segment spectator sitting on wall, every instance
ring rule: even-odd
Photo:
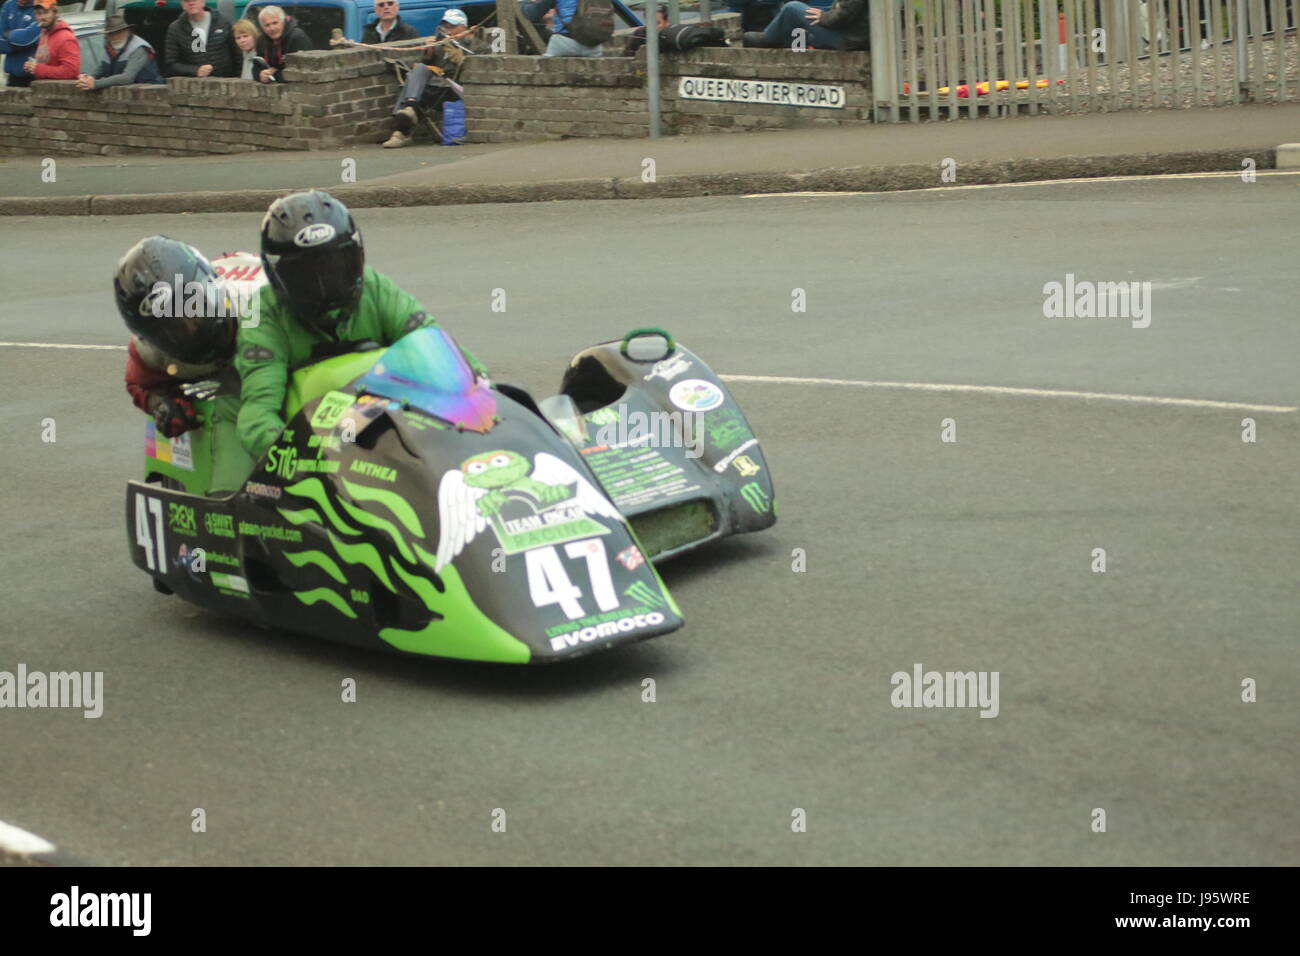
[[[205,78],[210,76],[228,78],[237,76],[238,52],[234,44],[230,23],[218,10],[208,11],[204,9],[204,0],[182,0],[182,12],[166,30],[165,42],[166,76]]]
[[[59,18],[59,10],[56,0],[34,0],[37,19],[41,26],[41,35],[35,56],[25,62],[24,68],[29,75],[38,80],[55,79],[68,80],[77,78],[80,70],[80,46],[70,26]]]
[[[543,55],[548,57],[561,56],[602,56],[602,46],[585,46],[568,35],[567,24],[576,14],[578,10],[579,0],[525,0],[520,6],[527,18],[535,23],[540,23],[548,11],[553,11],[550,36]]]
[[[707,46],[726,47],[727,43],[724,31],[707,22],[671,25],[664,7],[657,10],[658,16],[658,49],[661,54],[668,52],[685,52]],[[623,56],[634,56],[647,42],[646,28],[642,26],[636,28],[627,40]]]
[[[868,0],[836,0],[828,11],[793,0],[784,4],[762,34],[748,33],[744,35],[744,46],[762,46],[776,48],[794,48],[796,30],[804,30],[803,38],[807,48],[834,50],[869,50],[869,13]]]
[[[453,8],[446,11],[440,23],[437,33],[437,38],[449,41],[436,48],[435,53],[442,58],[437,64],[450,73],[463,62],[465,55],[473,55],[489,52],[489,47],[481,38],[471,31],[467,16],[462,10]]]
[[[756,31],[761,32],[772,21],[781,5],[780,0],[731,0],[725,5],[730,9],[741,13],[741,30],[746,31]]]
[[[398,0],[374,0],[374,7],[377,19],[365,26],[361,40],[362,43],[375,44],[420,38],[419,30],[402,20],[399,14],[400,8]]]
[[[436,36],[442,42],[428,50],[420,63],[411,68],[394,108],[394,130],[389,139],[382,144],[384,148],[398,148],[410,145],[413,140],[412,132],[418,120],[417,107],[433,109],[441,105],[444,109],[444,145],[452,145],[465,135],[462,128],[457,135],[448,135],[451,118],[447,108],[454,103],[459,126],[463,127],[463,104],[460,98],[460,88],[439,75],[454,72],[467,55],[482,53],[487,49],[482,41],[470,33],[466,13],[456,8],[445,11]]]
[[[5,53],[4,66],[8,85],[15,87],[28,87],[32,81],[32,76],[25,71],[24,65],[36,52],[41,33],[41,26],[36,17],[35,10],[32,0],[7,0],[0,9],[0,53]]]
[[[627,40],[624,53],[625,56],[633,56],[646,44],[647,34],[646,28],[644,25],[635,29]],[[661,32],[670,25],[667,10],[660,5],[657,9],[657,18],[658,31]]]
[[[113,14],[106,17],[103,36],[104,57],[94,76],[82,72],[77,81],[77,89],[92,90],[110,86],[134,84],[160,84],[165,83],[157,64],[154,51],[151,45],[133,33],[122,15]]]
[[[242,19],[233,24],[232,31],[236,48],[240,55],[240,65],[239,78],[246,80],[256,80],[258,73],[270,66],[257,54],[257,44],[260,34],[255,23],[248,19]]]
[[[258,74],[258,79],[264,83],[283,81],[284,58],[291,53],[313,50],[313,44],[304,31],[277,6],[266,6],[259,11],[258,18],[263,34],[258,43],[258,53],[269,65]]]

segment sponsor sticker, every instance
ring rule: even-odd
[[[704,412],[715,408],[722,404],[724,397],[720,388],[712,383],[701,379],[688,379],[678,383],[671,388],[669,395],[671,401],[677,408],[690,412]]]
[[[644,563],[644,556],[640,550],[635,544],[617,553],[616,559],[628,570],[633,570]]]
[[[302,541],[302,532],[295,529],[279,526],[261,525],[253,522],[241,521],[239,525],[239,533],[242,535],[259,537],[263,539],[271,539],[287,541],[297,543]]]
[[[171,439],[171,460],[173,465],[184,470],[193,471],[193,460],[191,440],[191,434],[187,432]]]
[[[710,413],[706,418],[705,430],[711,443],[720,451],[729,450],[741,441],[753,437],[738,410],[733,408],[723,408]]]
[[[397,472],[394,468],[354,458],[350,466],[350,471],[391,483],[397,481]]]
[[[733,461],[744,455],[746,451],[758,443],[757,438],[750,438],[727,455],[714,466],[715,473],[723,474]],[[754,466],[754,473],[757,473],[758,467]],[[742,470],[741,474],[752,474]],[[749,465],[754,465],[751,460]]]
[[[170,530],[175,533],[193,535],[197,534],[196,512],[193,506],[170,501],[168,505]]]
[[[656,590],[643,581],[636,581],[622,592],[631,601],[656,607],[667,607],[666,603]]]
[[[310,420],[310,424],[314,429],[329,430],[334,429],[340,419],[356,400],[355,396],[337,391],[331,391],[322,398]]]
[[[635,630],[662,624],[665,618],[663,614],[657,611],[646,614],[639,614],[605,622],[598,625],[585,627],[550,638],[552,650],[557,652],[596,640]]]
[[[145,455],[158,461],[170,463],[183,470],[193,471],[193,459],[189,432],[169,440],[157,428],[153,421],[149,419],[146,423]]]
[[[743,498],[756,513],[766,513],[771,510],[771,498],[757,482],[749,482],[740,489]]]
[[[281,497],[282,490],[277,486],[256,482],[249,482],[245,483],[245,490],[248,494],[258,497],[267,498],[277,500]]]
[[[197,547],[191,550],[186,543],[182,543],[179,548],[176,560],[173,562],[175,566],[195,575],[206,570],[206,556],[204,549]]]
[[[207,534],[235,539],[236,535],[233,525],[233,516],[228,514],[213,513],[209,512],[204,516],[204,524]]]
[[[213,571],[208,575],[215,586],[224,591],[231,591],[246,595],[250,592],[246,579],[242,576]]]
[[[291,482],[296,474],[309,473],[333,473],[339,471],[341,464],[338,460],[299,458],[297,449],[292,446],[273,445],[267,450],[266,474]]]
[[[459,468],[447,471],[439,484],[439,513],[444,516],[434,572],[453,560],[480,533],[490,527],[506,554],[512,554],[609,532],[597,518],[601,517],[620,522],[623,518],[613,504],[571,465],[550,453],[538,453],[532,460],[513,451],[500,450],[483,453],[464,460]]]
[[[644,376],[643,380],[648,382],[656,378],[662,378],[666,383],[691,368],[694,364],[679,354],[655,363],[650,372]]]

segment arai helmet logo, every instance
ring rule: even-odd
[[[167,315],[172,297],[172,289],[165,281],[157,281],[142,299],[138,308],[139,314],[143,317],[162,317]]]
[[[334,238],[336,231],[334,227],[327,223],[317,223],[305,226],[297,232],[294,238],[295,245],[302,247],[311,247],[325,243]]]

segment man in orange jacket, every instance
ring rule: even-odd
[[[37,80],[77,79],[80,72],[80,47],[73,30],[66,22],[60,19],[57,0],[35,0],[35,16],[41,27],[41,36],[35,57],[26,61],[24,69]]]

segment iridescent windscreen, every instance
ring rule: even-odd
[[[496,411],[496,400],[489,386],[476,380],[473,373],[454,342],[441,329],[427,328],[409,333],[387,349],[382,358],[357,384],[364,391],[409,404],[453,425],[485,432],[491,428]]]

